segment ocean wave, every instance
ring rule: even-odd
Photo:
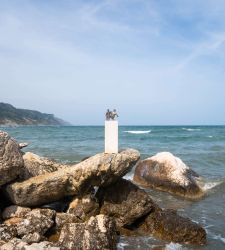
[[[223,241],[221,242],[225,243],[225,238],[220,235],[217,235],[213,236],[213,239]]]
[[[142,130],[136,131],[131,131],[133,130],[129,131],[124,131],[124,132],[132,134],[146,134],[151,132],[151,130],[146,130],[140,131]]]
[[[181,244],[170,242],[172,243],[167,244],[165,248],[165,250],[184,250],[187,248],[184,248]]]
[[[210,190],[214,188],[224,182],[222,181],[214,181],[210,182],[211,181],[207,182],[202,185],[202,189],[205,191],[206,191]]]
[[[201,131],[201,129],[195,128],[182,128],[182,130],[189,131]]]

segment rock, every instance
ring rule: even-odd
[[[24,168],[23,171],[20,175],[20,179],[22,180],[26,180],[32,177],[45,174],[45,173],[49,173],[54,172],[61,169],[67,168],[70,166],[66,165],[60,164],[56,162],[46,158],[42,157],[39,156],[30,152],[28,152],[23,155],[24,164]]]
[[[64,213],[56,213],[56,217],[55,220],[56,224],[56,228],[58,229],[62,228],[65,224],[72,223],[78,223],[82,222],[79,218],[72,214]]]
[[[7,207],[3,210],[2,217],[4,219],[8,219],[13,217],[17,217],[22,218],[29,212],[31,211],[31,209],[26,207],[21,207],[16,205],[12,205],[12,206]]]
[[[159,208],[156,208],[155,211],[149,214],[142,225],[139,227],[139,231],[146,234],[154,236],[158,238],[166,241],[171,242],[190,244],[202,245],[206,243],[206,232],[201,226],[187,218],[182,217],[177,214],[174,210],[163,210]]]
[[[36,232],[33,233],[30,233],[23,236],[22,239],[23,241],[28,243],[29,244],[36,243],[40,242],[43,238],[42,234],[41,236],[40,233]]]
[[[1,186],[17,178],[21,171],[22,171],[23,165],[23,161],[22,154],[20,150],[19,144],[6,133],[7,132],[0,131],[0,186]]]
[[[8,242],[2,245],[0,249],[3,250],[22,250],[26,249],[23,247],[27,246],[27,243],[23,241],[22,240],[17,238],[14,238],[12,239]]]
[[[15,226],[14,225],[0,224],[0,240],[3,241],[8,241],[17,236],[17,231]]]
[[[59,244],[66,249],[70,250],[74,249],[85,250],[94,250],[92,249],[99,250],[112,250],[116,249],[117,237],[115,228],[115,224],[111,218],[107,216],[103,215],[98,215],[95,217],[91,217],[88,222],[84,223],[73,223],[64,225],[62,229],[61,234],[59,240]]]
[[[4,224],[9,225],[13,225],[17,226],[19,223],[23,221],[23,219],[22,218],[14,217],[9,219],[8,219],[4,221]]]
[[[164,191],[181,196],[187,198],[192,199],[196,199],[202,197],[204,193],[199,184],[199,175],[192,170],[186,165],[184,164],[182,160],[176,157],[168,152],[163,152],[155,155],[156,156],[151,157],[139,162],[136,168],[133,180],[140,185],[153,188]]]
[[[20,237],[21,237],[28,234],[39,233],[40,235],[44,235],[54,224],[55,211],[48,209],[33,209],[31,212],[27,213],[25,217],[22,222],[20,222],[17,226],[17,232]]]
[[[46,241],[45,241],[38,243],[34,243],[30,245],[22,240],[20,239],[14,238],[7,243],[1,246],[0,250],[60,250],[60,248],[55,246],[53,243]]]
[[[79,222],[83,221],[83,222],[90,218],[91,216],[95,216],[98,214],[99,214],[100,209],[99,204],[95,197],[91,194],[88,194],[81,198],[73,198],[75,199],[71,202],[67,211],[67,213],[73,214],[74,215],[82,221]]]
[[[20,149],[21,149],[28,146],[28,143],[19,143],[19,145]]]
[[[116,222],[118,228],[124,226],[130,225],[135,222],[138,218],[142,217],[147,214],[152,210],[153,210],[156,205],[145,191],[141,189],[129,181],[124,179],[119,179],[116,183],[104,188],[100,188],[97,194],[100,201],[101,207],[100,213],[107,215],[114,218]]]
[[[34,206],[44,204],[62,199],[63,197],[68,196],[83,194],[93,186],[105,186],[114,182],[129,171],[139,159],[140,155],[138,151],[132,149],[128,149],[116,154],[111,154],[101,153],[94,156],[69,168],[60,170],[31,178],[23,182],[19,182],[11,184],[6,187],[6,193],[10,199],[15,204],[25,206]]]

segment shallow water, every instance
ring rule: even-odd
[[[225,126],[121,126],[119,129],[119,138],[120,148],[124,148],[131,147],[139,150],[143,159],[158,152],[168,151],[179,157],[188,165],[206,179],[207,196],[199,201],[186,201],[163,192],[147,190],[152,197],[163,207],[177,209],[181,215],[190,217],[193,220],[202,224],[207,231],[208,238],[208,242],[207,246],[197,248],[182,246],[178,244],[167,244],[167,249],[193,249],[212,250],[216,249],[220,250],[225,249],[225,148]],[[28,142],[30,146],[23,151],[31,151],[43,156],[53,158],[62,162],[71,163],[78,162],[83,158],[103,151],[104,147],[104,128],[100,126],[82,126],[78,127],[74,126],[65,127],[61,126],[57,127],[5,127],[1,129],[6,131],[20,142]],[[164,243],[151,237],[122,237],[119,244],[118,249],[151,249],[151,245],[160,245]],[[125,177],[132,178],[132,172]]]

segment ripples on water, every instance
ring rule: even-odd
[[[193,202],[184,200],[163,192],[151,190],[147,190],[150,195],[163,207],[177,209],[181,215],[190,217],[193,220],[201,223],[207,231],[208,237],[208,245],[203,247],[194,248],[181,246],[178,244],[167,244],[166,250],[179,249],[185,249],[220,250],[225,249],[225,148],[225,126],[155,126],[120,126],[119,133],[120,148],[124,148],[131,147],[139,150],[143,159],[163,151],[168,151],[179,157],[188,165],[206,179],[205,189],[207,189],[207,196],[201,200]],[[62,162],[71,163],[79,162],[83,158],[103,151],[104,147],[104,128],[100,126],[86,127],[81,126],[57,127],[30,127],[2,128],[19,141],[29,143],[29,147],[24,150],[31,151],[43,156],[50,157]],[[117,249],[149,249],[153,245],[159,245],[165,243],[150,237],[122,237]],[[132,178],[132,172],[131,172],[125,178]]]

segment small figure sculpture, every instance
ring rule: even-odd
[[[106,120],[114,120],[118,117],[119,117],[116,110],[115,108],[113,111],[110,111],[108,108],[107,110],[106,115]]]

